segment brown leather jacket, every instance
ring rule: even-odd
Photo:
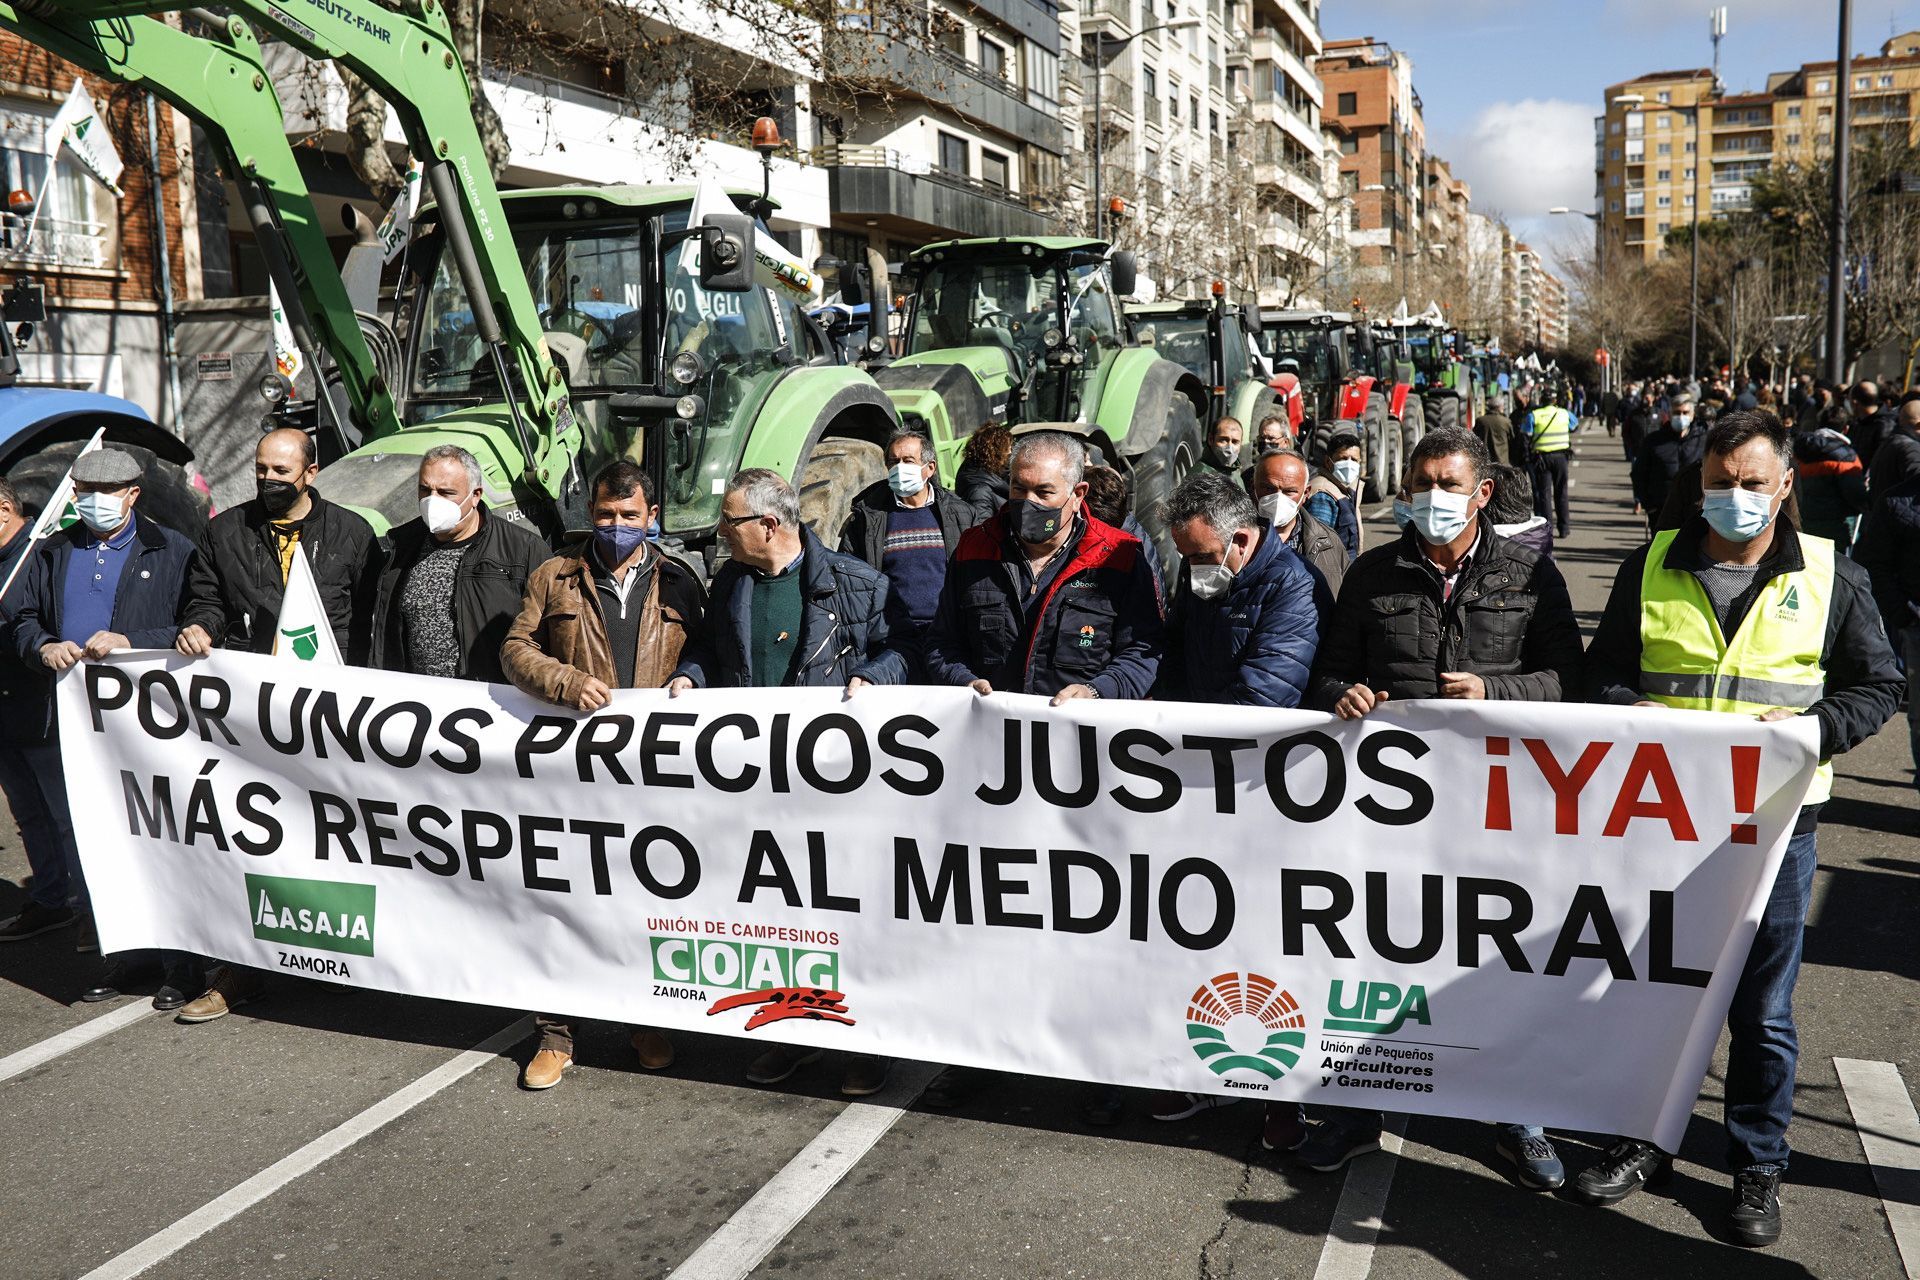
[[[618,687],[618,676],[601,607],[586,559],[586,543],[545,561],[529,578],[521,609],[502,646],[501,661],[509,680],[525,693],[559,705],[573,706],[586,679],[597,678],[611,688]],[[633,688],[662,688],[677,665],[690,630],[698,626],[703,609],[702,591],[694,574],[676,561],[652,548],[655,566],[647,585],[634,662]]]

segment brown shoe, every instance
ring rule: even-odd
[[[209,989],[199,997],[181,1008],[176,1016],[177,1021],[184,1024],[197,1024],[216,1020],[252,1000],[260,991],[262,983],[258,975],[250,969],[222,965],[212,973]]]
[[[572,1056],[558,1050],[542,1049],[535,1054],[524,1069],[520,1082],[524,1089],[535,1091],[550,1089],[559,1082],[565,1069],[573,1064]]]
[[[893,1065],[894,1059],[861,1054],[849,1056],[840,1087],[841,1096],[852,1097],[864,1097],[877,1093],[885,1084]]]
[[[632,1034],[631,1043],[643,1068],[652,1071],[663,1070],[671,1066],[675,1058],[675,1051],[671,1040],[660,1030],[649,1028],[640,1028]]]

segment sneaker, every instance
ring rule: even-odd
[[[1619,1203],[1645,1185],[1660,1185],[1671,1178],[1671,1159],[1650,1143],[1624,1138],[1610,1149],[1600,1162],[1582,1171],[1572,1182],[1573,1197],[1593,1206],[1605,1206]]]
[[[1336,1171],[1357,1157],[1380,1150],[1380,1131],[1347,1132],[1336,1125],[1323,1123],[1295,1149],[1296,1156],[1304,1166],[1317,1172],[1328,1173]]]
[[[0,943],[23,941],[71,925],[75,919],[74,912],[65,908],[53,908],[29,901],[18,914],[0,923]]]
[[[645,1070],[656,1071],[663,1070],[671,1066],[675,1059],[675,1051],[671,1040],[661,1031],[651,1028],[640,1028],[632,1034],[630,1042],[637,1055],[640,1064]]]
[[[1553,1191],[1565,1184],[1565,1168],[1552,1142],[1543,1136],[1536,1136],[1503,1128],[1496,1145],[1497,1152],[1514,1164],[1516,1181],[1525,1189],[1536,1191]]]
[[[865,1097],[876,1093],[885,1085],[895,1060],[872,1055],[860,1054],[850,1056],[844,1070],[840,1090],[843,1097]]]
[[[220,966],[210,976],[209,990],[182,1008],[177,1015],[177,1021],[184,1024],[200,1024],[218,1019],[255,998],[263,985],[261,977],[251,969],[233,966]]]
[[[1755,1166],[1736,1172],[1733,1179],[1728,1225],[1736,1242],[1743,1246],[1755,1248],[1770,1246],[1778,1240],[1783,1226],[1777,1190],[1784,1170],[1771,1166]]]
[[[1277,1103],[1266,1104],[1262,1131],[1262,1147],[1269,1151],[1295,1151],[1306,1141],[1308,1135],[1302,1107],[1297,1103]]]
[[[543,1049],[536,1052],[523,1071],[520,1082],[522,1088],[531,1091],[540,1091],[552,1088],[559,1083],[565,1070],[574,1063],[571,1055],[559,1050]]]
[[[769,1085],[780,1083],[789,1078],[798,1068],[820,1061],[824,1050],[806,1048],[802,1046],[776,1045],[755,1059],[746,1072],[745,1078],[751,1083]]]
[[[1168,1122],[1183,1120],[1208,1110],[1231,1105],[1240,1100],[1230,1096],[1175,1092],[1162,1092],[1156,1095],[1148,1112],[1154,1120]]]

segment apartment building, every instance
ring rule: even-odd
[[[1666,235],[1677,225],[1691,223],[1696,206],[1704,214],[1711,199],[1711,167],[1700,162],[1704,142],[1710,143],[1708,100],[1713,96],[1713,74],[1708,68],[1651,73],[1607,88],[1605,113],[1596,123],[1596,165],[1602,256],[1618,251],[1651,262],[1666,253]]]
[[[1546,351],[1564,350],[1569,334],[1568,294],[1563,282],[1546,269],[1540,255],[1524,242],[1514,242],[1511,249],[1513,326],[1522,345],[1531,345]]]
[[[1340,195],[1352,203],[1348,241],[1353,247],[1358,277],[1384,283],[1408,279],[1415,257],[1423,251],[1426,184],[1426,145],[1423,106],[1414,85],[1413,62],[1408,55],[1373,37],[1328,41],[1313,67],[1321,79],[1326,121],[1338,147]]]
[[[1226,55],[1231,97],[1236,105],[1232,150],[1244,161],[1250,161],[1257,191],[1259,292],[1261,302],[1274,306],[1297,298],[1302,285],[1325,282],[1329,267],[1344,247],[1344,228],[1337,212],[1329,219],[1330,177],[1322,84],[1313,67],[1323,50],[1319,0],[1254,0],[1231,11],[1237,24]]]

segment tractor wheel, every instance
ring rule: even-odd
[[[1332,437],[1342,430],[1349,430],[1361,424],[1352,424],[1342,421],[1324,420],[1316,424],[1303,422],[1302,429],[1306,436],[1302,443],[1302,452],[1310,466],[1317,467]]]
[[[1388,414],[1387,400],[1383,394],[1376,393],[1370,396],[1360,425],[1363,444],[1363,466],[1366,478],[1361,498],[1363,502],[1374,503],[1384,500],[1379,490],[1389,482],[1389,470],[1396,465],[1392,456],[1397,450],[1399,426]],[[1397,488],[1397,484],[1386,490],[1385,498],[1391,498]]]
[[[1426,403],[1417,397],[1409,396],[1400,426],[1399,444],[1396,469],[1393,476],[1394,488],[1383,496],[1383,500],[1390,499],[1397,490],[1404,477],[1404,468],[1411,456],[1414,447],[1430,427],[1426,417]]]
[[[1459,396],[1452,394],[1435,397],[1431,404],[1434,413],[1428,425],[1429,429],[1458,429],[1461,425],[1461,413],[1462,403]]]
[[[885,460],[881,447],[863,440],[840,437],[823,438],[811,452],[798,479],[801,518],[828,547],[838,547],[842,528],[849,517],[853,500],[863,489],[885,477]]]
[[[1269,416],[1279,416],[1284,419],[1285,415],[1280,413],[1277,396],[1271,389],[1264,389],[1256,395],[1247,421],[1243,423],[1243,440],[1257,447],[1252,451],[1257,452],[1258,431],[1260,423]]]
[[[1134,460],[1132,470],[1133,514],[1148,538],[1154,542],[1164,568],[1177,565],[1179,558],[1174,549],[1167,517],[1167,504],[1175,488],[1196,466],[1201,458],[1202,438],[1199,420],[1191,402],[1177,393],[1171,403],[1166,431],[1158,443]]]
[[[197,538],[208,521],[209,499],[195,488],[183,467],[157,459],[151,451],[135,444],[116,442],[111,445],[138,458],[145,469],[137,510],[151,519],[190,538]],[[70,441],[51,445],[16,462],[7,474],[28,510],[37,513],[43,508],[84,446],[84,442]]]

